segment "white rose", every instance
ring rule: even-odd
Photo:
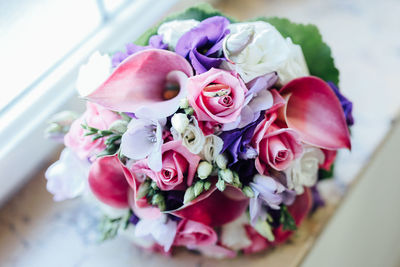
[[[170,50],[175,50],[176,45],[178,41],[182,35],[198,25],[199,21],[192,19],[188,19],[190,20],[175,20],[164,23],[158,28],[158,34],[163,36],[163,42],[168,45]]]
[[[257,77],[261,76],[274,71],[277,72],[281,83],[284,84],[295,78],[310,75],[300,46],[293,44],[290,38],[284,38],[271,24],[261,21],[254,22],[231,24],[229,28],[231,32],[224,40],[224,53],[233,63],[227,61],[222,64],[223,68],[237,71],[246,83]]]
[[[293,189],[299,194],[303,194],[304,190],[303,186],[309,187],[313,186],[317,182],[319,165],[323,163],[325,159],[324,153],[320,149],[313,147],[305,147],[302,157],[296,160],[288,170],[286,170],[288,189]]]
[[[203,158],[209,162],[211,162],[215,161],[217,157],[220,153],[222,151],[223,145],[223,140],[219,137],[215,135],[209,135],[205,137],[205,142],[202,153]]]
[[[202,131],[198,126],[198,123],[196,119],[192,118],[192,123],[191,123],[187,125],[182,133],[179,133],[175,128],[171,128],[171,132],[173,136],[174,140],[182,140],[182,144],[191,152],[194,154],[199,154],[203,149],[205,142],[206,139]]]
[[[246,213],[243,213],[241,217],[230,223],[223,225],[221,231],[221,243],[226,246],[236,251],[247,247],[251,245],[251,241],[248,237],[244,225],[249,224],[249,220]]]
[[[80,68],[78,78],[76,83],[76,87],[79,94],[83,97],[87,96],[98,88],[108,77],[110,75],[112,66],[110,57],[107,55],[102,55],[97,51],[91,55],[87,63]]]
[[[71,199],[81,195],[85,192],[90,166],[89,162],[81,160],[73,151],[66,147],[62,152],[59,160],[52,164],[47,170],[45,174],[47,181],[47,190],[54,195],[54,201],[62,201],[67,199]]]

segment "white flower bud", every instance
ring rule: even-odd
[[[179,107],[182,109],[187,109],[189,106],[189,102],[187,98],[184,98],[180,100],[179,103]]]
[[[249,43],[253,37],[254,33],[254,26],[250,25],[246,25],[242,30],[236,33],[230,34],[225,38],[224,43],[224,48],[227,53],[229,59],[229,55],[235,55],[241,52]]]
[[[232,183],[233,181],[233,174],[231,170],[229,169],[224,169],[219,171],[219,175],[222,179],[228,183]]]
[[[63,111],[53,115],[49,120],[48,122],[50,123],[54,123],[63,127],[70,126],[74,120],[75,121],[78,117],[78,115],[76,112],[70,111]]]
[[[116,120],[110,125],[109,130],[117,133],[122,134],[126,132],[127,130],[128,122],[124,120]]]
[[[215,161],[217,165],[220,169],[226,169],[226,168],[228,161],[227,157],[223,154],[219,154],[216,158]]]
[[[181,113],[177,113],[172,116],[171,121],[173,128],[179,133],[183,133],[188,125],[189,125],[189,120],[186,115],[186,114]]]
[[[210,163],[206,161],[202,161],[198,166],[197,171],[198,177],[201,179],[205,179],[210,176],[211,172],[212,174],[213,167]]]

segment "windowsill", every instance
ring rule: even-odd
[[[123,10],[117,18],[107,24],[47,77],[2,116],[0,122],[0,170],[0,184],[0,204],[25,182],[30,178],[30,174],[36,170],[56,147],[56,143],[44,139],[43,134],[47,119],[53,114],[63,109],[82,110],[83,101],[79,101],[74,89],[74,85],[80,65],[85,62],[90,54],[97,50],[106,53],[117,51],[123,48],[125,44],[133,41],[144,31],[160,19],[167,10],[175,4],[177,0],[161,1],[155,6],[152,0],[140,0]]]

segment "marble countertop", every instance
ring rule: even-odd
[[[330,45],[338,67],[341,72],[340,86],[345,95],[354,101],[354,114],[356,124],[352,131],[353,137],[353,149],[351,153],[341,153],[336,174],[335,185],[342,189],[352,182],[355,176],[369,160],[374,151],[390,128],[391,122],[399,108],[400,98],[400,91],[398,87],[400,60],[400,36],[397,31],[400,27],[400,2],[396,0],[375,1],[369,0],[320,0],[249,0],[245,2],[237,0],[224,0],[222,1],[210,1],[224,12],[240,19],[244,19],[256,16],[285,16],[296,22],[317,24],[326,42]],[[59,203],[54,203],[45,188],[45,180],[42,173],[32,175],[33,179],[0,210],[0,266],[98,266],[138,266],[144,262],[149,266],[187,266],[188,261],[194,266],[215,266],[215,262],[202,261],[185,255],[173,261],[153,256],[136,249],[124,238],[98,244],[97,225],[98,214],[93,206],[80,200],[76,200]],[[257,257],[250,261],[255,266],[266,264],[265,258]],[[181,2],[175,9],[181,9],[197,1],[190,0]],[[310,241],[302,253],[303,257],[294,262],[300,262],[314,243]],[[243,264],[243,260],[235,263],[231,262],[219,264],[232,266]],[[46,168],[50,160],[41,167]],[[273,251],[266,258],[277,252]],[[314,262],[307,259],[306,263]]]

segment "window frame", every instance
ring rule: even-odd
[[[78,98],[75,88],[75,83],[79,68],[94,51],[98,50],[103,53],[115,52],[123,49],[125,44],[133,41],[144,31],[158,21],[160,17],[179,1],[178,0],[158,1],[156,6],[152,0],[137,0],[127,5],[113,18],[108,17],[103,26],[86,40],[53,69],[20,97],[0,115],[0,185],[0,205],[20,187],[32,177],[31,173],[37,172],[48,160],[50,155],[54,154],[55,149],[60,148],[60,144],[45,139],[43,134],[48,118],[53,114],[65,109],[81,111],[84,105],[84,101]]]

